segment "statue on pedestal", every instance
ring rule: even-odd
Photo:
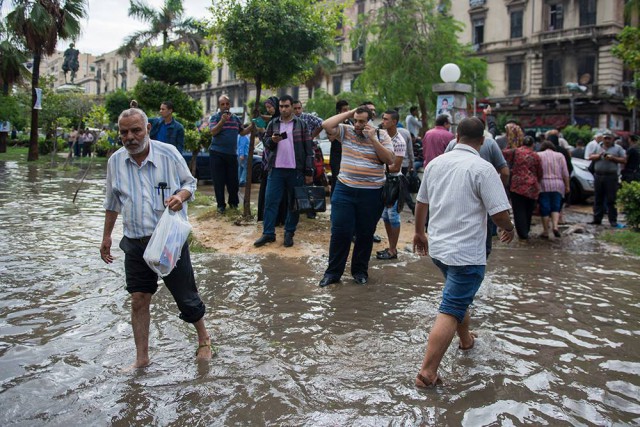
[[[75,77],[77,72],[79,68],[79,62],[78,58],[79,54],[79,50],[75,49],[74,43],[71,43],[68,49],[64,53],[64,60],[62,66],[64,72],[65,78],[65,83],[67,83],[67,73],[71,71],[71,84],[74,84]]]

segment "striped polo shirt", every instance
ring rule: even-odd
[[[385,180],[385,168],[383,162],[379,159],[373,146],[366,136],[361,136],[356,134],[353,126],[340,123],[339,127],[338,140],[342,142],[342,156],[338,178],[339,181],[350,187],[365,189],[377,189],[383,187]],[[379,134],[381,144],[389,151],[393,153],[393,146],[390,138],[386,131],[380,129]]]
[[[177,191],[184,189],[190,192],[192,201],[196,188],[196,180],[191,174],[183,157],[173,145],[167,144],[154,140],[150,140],[149,154],[139,167],[123,146],[109,158],[107,167],[106,192],[103,206],[107,210],[121,213],[123,220],[123,234],[130,238],[150,237],[165,209],[164,200]],[[159,186],[161,182],[166,184],[164,199]],[[186,220],[186,203],[181,212]]]

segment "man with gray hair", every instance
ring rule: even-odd
[[[466,350],[473,348],[475,336],[469,329],[470,318],[468,309],[484,278],[486,262],[485,244],[487,213],[501,229],[500,240],[508,243],[514,238],[514,227],[509,216],[510,205],[502,183],[493,166],[479,156],[479,152],[484,140],[484,125],[477,117],[462,119],[457,129],[457,143],[453,150],[434,159],[428,164],[417,198],[415,217],[414,251],[422,256],[428,255],[444,275],[445,281],[442,300],[435,323],[430,332],[425,357],[415,381],[416,386],[422,388],[431,387],[441,383],[437,371],[440,363],[456,332],[460,339],[459,349]],[[428,228],[428,240],[425,231],[427,212],[430,216]]]
[[[187,219],[186,202],[192,200],[196,187],[196,182],[182,156],[174,146],[150,139],[149,133],[151,126],[145,113],[137,108],[131,108],[122,112],[118,120],[119,133],[123,146],[110,157],[107,166],[104,230],[100,253],[104,263],[111,264],[114,259],[111,253],[112,240],[111,236],[117,217],[122,214],[124,235],[119,245],[125,254],[126,289],[131,294],[131,319],[136,350],[136,359],[131,368],[142,368],[149,364],[148,344],[150,321],[150,305],[152,296],[157,290],[158,275],[144,262],[143,255],[152,234],[166,207]],[[194,325],[198,335],[197,360],[209,360],[212,356],[211,341],[204,323],[205,306],[199,296],[190,260],[188,243],[184,243],[177,266],[163,280],[178,305],[181,319]]]

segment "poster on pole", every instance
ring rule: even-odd
[[[450,121],[452,121],[452,112],[454,101],[454,94],[442,94],[437,96],[436,112],[437,112],[436,116],[444,114],[448,116]]]
[[[33,109],[41,110],[42,108],[42,89],[40,88],[35,88],[36,96],[36,100]]]

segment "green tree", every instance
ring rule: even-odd
[[[164,50],[159,51],[153,48],[145,48],[141,51],[141,55],[134,61],[140,72],[152,79],[164,82],[171,85],[178,85],[193,84],[198,85],[210,81],[212,69],[210,57],[206,56],[200,56],[192,52],[188,49],[187,45],[183,44],[178,47],[170,46]]]
[[[7,25],[16,35],[22,38],[27,51],[33,55],[32,83],[32,106],[36,104],[36,89],[39,85],[40,71],[40,63],[43,55],[52,55],[55,51],[58,39],[71,40],[78,36],[80,32],[80,20],[86,17],[87,13],[85,0],[13,0],[15,7],[7,16]],[[31,109],[31,130],[28,160],[33,161],[38,159],[38,109]]]
[[[462,80],[470,83],[475,79],[477,93],[480,97],[487,93],[489,85],[486,75],[486,63],[481,59],[474,57],[470,47],[460,44],[458,37],[463,25],[449,16],[450,0],[383,0],[383,6],[372,15],[359,17],[359,22],[352,34],[352,47],[361,46],[366,39],[365,59],[366,67],[355,83],[356,88],[360,87],[366,92],[375,92],[383,101],[384,105],[393,106],[417,102],[420,108],[424,127],[429,116],[429,105],[435,105],[435,97],[431,89],[434,83],[442,83],[439,76],[440,68],[447,63],[457,63],[462,70]]]
[[[104,105],[94,104],[91,108],[85,119],[85,122],[89,127],[101,129],[104,126],[108,124],[109,120],[109,116],[106,108]]]
[[[261,90],[263,86],[278,87],[287,85],[296,77],[310,71],[310,67],[319,60],[322,54],[333,46],[336,25],[339,17],[339,7],[329,2],[318,2],[314,0],[248,0],[224,2],[211,10],[214,15],[214,24],[211,32],[214,43],[222,48],[221,56],[237,74],[240,78],[254,82],[257,90],[256,97],[256,106],[260,105]],[[250,216],[251,186],[247,185],[245,189],[244,212],[245,218]],[[256,130],[253,130],[248,152],[252,153]],[[258,116],[257,107],[253,111],[253,118]],[[247,180],[251,181],[251,173],[249,168]]]
[[[618,36],[619,43],[613,47],[612,51],[613,55],[621,59],[625,65],[633,72],[632,92],[625,100],[625,104],[632,113],[632,132],[637,131],[636,120],[636,111],[640,103],[636,93],[640,87],[640,27],[635,26],[625,26],[622,31]]]
[[[133,97],[133,95],[127,92],[122,89],[117,89],[116,91],[108,93],[105,98],[105,105],[109,118],[109,124],[117,123],[118,118],[121,112],[129,108],[130,102]]]
[[[134,98],[138,101],[139,107],[148,113],[158,111],[162,102],[169,100],[173,102],[175,114],[187,122],[182,124],[187,127],[189,123],[194,123],[202,117],[202,107],[200,103],[175,86],[168,85],[164,82],[152,81],[146,81],[139,80],[133,91]]]
[[[162,48],[165,49],[176,40],[187,43],[193,51],[199,52],[206,34],[206,30],[204,24],[192,18],[184,17],[183,0],[164,0],[163,6],[159,9],[154,9],[142,0],[130,0],[129,16],[149,24],[148,28],[136,32],[127,38],[124,45],[119,48],[118,53],[126,55],[136,52],[143,47],[151,46],[154,41],[160,37],[162,38]]]
[[[0,85],[1,89],[0,94],[0,122],[8,121],[13,124],[18,115],[18,106],[16,100],[10,96],[10,89],[14,84],[27,80],[28,73],[26,68],[22,65],[27,61],[27,56],[23,49],[20,39],[7,30],[6,26],[0,21]],[[0,153],[6,152],[8,132],[0,132]]]

